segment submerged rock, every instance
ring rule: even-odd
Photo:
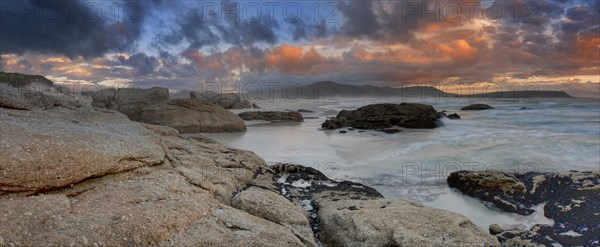
[[[441,111],[437,113],[437,117],[440,119],[442,118],[446,118],[448,117],[446,111],[444,110],[445,111]]]
[[[452,120],[457,119],[461,119],[461,118],[458,114],[454,113],[452,114],[451,114],[447,116],[449,120],[450,119],[454,119]]]
[[[471,104],[473,105],[466,106],[461,109],[462,110],[464,111],[469,110],[485,110],[494,109],[494,108],[488,105],[484,104]]]
[[[387,134],[394,134],[400,132],[401,132],[403,131],[399,129],[390,128],[386,129],[377,130],[383,132]]]
[[[350,127],[362,129],[384,129],[396,126],[408,128],[434,128],[438,126],[438,117],[437,113],[433,107],[428,105],[412,103],[402,103],[400,104],[378,104],[368,105],[351,111],[343,110],[334,118],[326,120],[322,125],[322,129],[334,129],[346,127]]]
[[[244,120],[261,120],[275,122],[302,122],[304,119],[300,113],[291,111],[290,112],[270,111],[255,111],[251,112],[244,112],[237,114]]]
[[[545,202],[544,215],[555,221],[554,225],[538,225],[528,230],[509,229],[496,235],[504,243],[516,243],[524,241],[545,245],[560,244],[564,246],[580,245],[585,247],[599,244],[600,228],[600,214],[600,201],[596,198],[600,198],[600,172],[580,172],[574,171],[562,173],[547,173],[531,172],[520,174],[512,174],[493,171],[476,172],[468,171],[460,171],[451,173],[447,180],[450,187],[454,187],[466,194],[492,203],[503,211],[527,215],[534,213],[533,206]]]

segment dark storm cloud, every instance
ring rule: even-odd
[[[138,75],[147,75],[154,71],[159,64],[158,60],[154,57],[148,56],[144,53],[137,53],[127,58],[120,56],[117,58],[125,65],[130,66],[136,69]]]
[[[437,17],[426,14],[428,10],[441,9],[445,6],[443,1],[435,1],[423,2],[408,0],[397,0],[395,1],[349,1],[339,4],[339,10],[344,15],[343,23],[337,33],[344,36],[357,39],[367,39],[376,41],[397,42],[409,42],[414,40],[416,31],[429,24],[448,24],[438,16]]]
[[[1,11],[0,34],[0,52],[22,54],[26,52],[33,52],[55,54],[63,54],[69,57],[93,57],[100,56],[110,51],[126,51],[141,34],[141,26],[146,13],[147,4],[160,3],[160,1],[106,1],[85,3],[77,0],[66,1],[42,0],[7,0],[0,3]],[[111,10],[117,9],[121,12],[117,17]]]
[[[188,49],[198,49],[207,46],[219,44],[229,44],[239,46],[247,46],[262,42],[269,44],[275,44],[278,40],[275,30],[279,28],[278,21],[267,18],[262,18],[254,21],[244,20],[224,20],[217,16],[204,14],[202,9],[195,8],[184,14],[183,17],[177,19],[173,29],[166,33],[160,34],[155,41],[155,44],[163,46],[173,45],[177,45],[186,41],[189,45]]]
[[[380,28],[380,25],[377,19],[377,15],[375,14],[373,6],[376,2],[374,1],[351,1],[340,4],[339,9],[344,14],[345,20],[341,28],[342,33],[347,36],[360,38],[363,37],[374,39],[378,37],[378,32]]]
[[[313,38],[323,38],[330,35],[330,31],[327,26],[326,22],[322,22],[314,24],[307,24],[307,21],[301,20],[297,21],[292,29],[292,37],[294,41],[307,40]]]

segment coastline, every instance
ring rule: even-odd
[[[512,230],[494,230],[492,235],[460,214],[405,200],[386,199],[375,189],[359,183],[331,179],[320,171],[309,167],[287,164],[268,166],[264,159],[252,152],[225,146],[201,134],[182,135],[175,128],[131,121],[121,112],[91,106],[88,98],[68,98],[57,94],[51,97],[43,93],[30,94],[26,88],[14,91],[13,98],[3,98],[4,102],[17,99],[14,103],[27,105],[27,109],[0,108],[2,122],[0,192],[0,245],[59,245],[70,244],[87,246],[138,245],[181,245],[214,246],[244,244],[251,246],[380,246],[403,245],[440,246],[501,246],[501,241],[518,241],[507,236]],[[523,232],[520,238],[530,241],[531,232]],[[179,105],[158,103],[170,110]],[[194,109],[195,104],[184,102],[186,107]],[[220,121],[212,122],[218,128]]]

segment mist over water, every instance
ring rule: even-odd
[[[478,200],[464,196],[446,185],[446,178],[449,173],[460,169],[469,170],[500,170],[506,172],[525,172],[529,171],[554,172],[573,170],[600,170],[600,102],[596,99],[502,99],[482,100],[458,99],[450,101],[424,100],[418,97],[407,102],[431,104],[437,111],[446,110],[448,114],[459,113],[461,120],[442,119],[444,126],[433,129],[405,129],[397,135],[368,130],[363,132],[356,130],[343,134],[336,130],[320,130],[321,123],[344,109],[354,109],[372,103],[401,103],[400,99],[351,98],[339,98],[329,102],[302,101],[288,102],[283,100],[263,101],[256,103],[264,110],[288,110],[309,109],[315,113],[303,113],[305,119],[303,123],[270,123],[255,121],[247,122],[248,132],[238,134],[206,134],[211,138],[230,146],[254,151],[269,163],[284,162],[295,163],[316,168],[334,179],[360,182],[375,188],[388,198],[401,198],[417,201],[433,207],[446,209],[463,214],[485,229],[492,223],[525,227],[538,223],[551,224],[550,220],[543,216],[543,204],[534,215],[528,217],[506,213],[485,205]],[[474,103],[484,103],[493,106],[495,110],[479,111],[459,111],[462,107]],[[248,110],[235,110],[236,113]]]

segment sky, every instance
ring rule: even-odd
[[[562,90],[579,97],[600,97],[600,0],[479,0],[309,1],[256,1],[138,0],[64,1],[42,0],[2,0],[0,4],[0,71],[43,75],[56,82],[93,88],[106,86],[167,87],[174,91],[184,89],[199,90],[211,83],[225,86],[272,82],[305,84],[325,80],[346,84],[388,86],[433,85],[460,93],[475,90],[504,91],[529,89],[542,90]]]

